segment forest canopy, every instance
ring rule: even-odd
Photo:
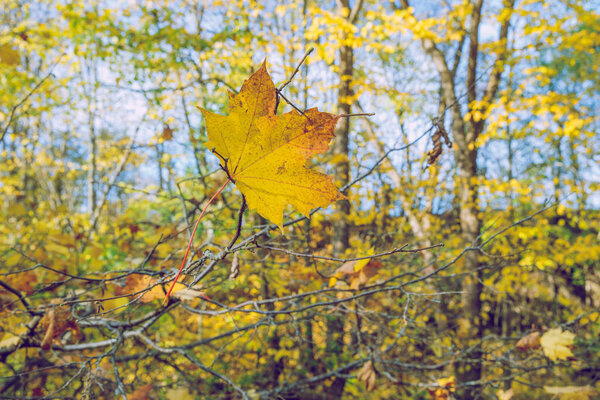
[[[0,399],[435,399],[595,399],[600,395],[600,10],[597,3],[566,0],[336,0],[218,1],[196,0],[82,1],[0,0]]]

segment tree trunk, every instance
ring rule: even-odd
[[[349,181],[349,175],[350,167],[348,157],[349,118],[342,118],[337,125],[335,133],[335,142],[332,153],[336,156],[342,156],[335,166],[335,175],[338,186],[345,186]],[[336,208],[337,212],[333,224],[333,250],[334,256],[342,256],[349,247],[349,226],[350,204],[348,200],[337,201]],[[353,60],[353,52],[351,47],[346,46],[340,49],[340,75],[342,79],[338,94],[338,114],[349,114],[351,107],[347,100],[351,94],[350,81],[352,74]],[[344,349],[344,316],[336,314],[327,317],[327,331],[326,354],[334,358],[337,366]],[[328,398],[333,399],[338,399],[342,397],[346,379],[337,376],[328,389]]]
[[[338,99],[337,110],[338,114],[351,114],[351,100],[352,92],[351,85],[353,73],[353,47],[344,45],[339,49],[339,70],[340,84],[338,92]],[[349,182],[350,164],[348,159],[350,122],[348,118],[341,118],[337,125],[335,132],[335,140],[333,148],[333,154],[338,161],[335,165],[335,177],[338,185],[343,186]],[[350,204],[347,200],[337,201],[336,208],[337,212],[333,224],[333,252],[335,256],[342,256],[349,247],[349,226]],[[339,365],[344,349],[344,316],[336,314],[327,317],[327,329],[326,354],[334,358],[335,365]],[[333,399],[338,399],[342,397],[346,379],[341,377],[335,377],[331,385],[327,390],[328,398]],[[346,18],[354,24],[361,5],[360,0]],[[345,9],[350,11],[349,0],[342,0],[338,2],[340,9],[340,13],[344,14]]]
[[[455,145],[454,153],[457,169],[457,180],[459,204],[459,219],[464,245],[469,246],[475,243],[480,233],[481,223],[478,213],[478,182],[477,156],[478,152],[477,139],[482,132],[486,121],[482,118],[476,121],[472,116],[466,122],[459,106],[459,97],[454,80],[456,71],[448,66],[445,55],[432,40],[424,37],[421,41],[423,49],[430,57],[440,77],[443,101],[449,109],[452,119],[452,133]],[[462,354],[462,360],[456,363],[457,390],[456,397],[460,399],[474,399],[480,397],[481,385],[476,383],[481,379],[482,367],[482,355],[481,340],[483,333],[481,323],[481,313],[482,273],[480,267],[479,252],[469,250],[464,257],[464,268],[469,274],[463,283],[462,311],[466,328],[460,333],[464,340],[463,349],[470,349],[469,354]],[[477,64],[479,53],[479,28],[484,0],[476,0],[473,5],[469,30],[469,50],[466,77],[466,91],[469,103],[467,107],[469,114],[478,98],[477,93]],[[477,110],[484,116],[488,105],[496,96],[507,53],[507,40],[510,18],[506,18],[501,25],[499,35],[502,46],[494,63],[481,99],[481,106]],[[503,0],[504,9],[511,13],[514,6],[514,0]],[[401,6],[404,10],[409,8],[408,0],[401,0]]]

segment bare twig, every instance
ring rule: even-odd
[[[280,87],[276,89],[279,92],[283,90],[287,85],[291,83],[296,74],[299,72],[300,68],[303,64],[307,58],[314,50],[315,49],[311,47],[306,53],[298,64],[296,68],[292,74],[288,79],[287,81],[283,83]]]
[[[0,142],[2,142],[9,128],[13,121],[17,109],[21,107],[41,86],[47,79],[54,76],[53,71],[56,66],[61,59],[63,55],[61,55],[50,68],[50,71],[29,91],[21,101],[12,107],[9,118],[5,127],[1,130],[0,137]]]

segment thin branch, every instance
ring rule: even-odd
[[[25,96],[19,103],[12,107],[8,121],[6,126],[2,130],[0,134],[0,142],[2,142],[9,128],[12,123],[17,109],[21,107],[41,86],[49,77],[54,77],[53,72],[54,69],[60,60],[62,59],[63,55],[61,55],[50,68],[50,72],[35,85]]]
[[[17,290],[13,288],[2,280],[0,280],[0,286],[1,286],[6,290],[15,295],[25,308],[28,314],[32,316],[36,315],[37,313],[31,310],[29,303],[28,303],[23,295]]]
[[[368,256],[349,258],[341,258],[326,256],[320,256],[312,254],[295,252],[285,249],[256,243],[256,248],[262,248],[285,253],[294,256],[338,262],[345,262],[362,260],[382,257],[398,253],[414,253],[432,249],[445,246],[442,243],[426,247],[415,249],[406,249],[407,244],[389,251]]]
[[[311,47],[306,53],[299,63],[294,71],[287,81],[283,83],[280,87],[276,89],[279,93],[280,92],[289,84],[290,84],[295,76],[299,71],[301,67],[307,58],[314,50],[315,49]]]
[[[354,113],[352,114],[338,114],[337,116],[341,118],[355,117],[360,116],[373,116],[377,114],[373,113]]]

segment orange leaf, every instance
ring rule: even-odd
[[[279,116],[275,115],[276,94],[275,87],[264,64],[245,82],[238,95],[230,94],[229,116],[222,116],[201,108],[206,121],[209,142],[205,145],[216,154],[238,188],[245,195],[249,207],[282,228],[284,207],[289,203],[306,217],[315,207],[326,207],[335,201],[345,198],[334,185],[332,177],[306,168],[306,162],[312,156],[327,151],[329,143],[334,136],[333,131],[339,117],[313,108],[308,110],[302,115],[295,110]]]
[[[158,280],[148,275],[140,274],[132,274],[127,276],[125,287],[117,287],[114,291],[116,295],[122,295],[139,296],[141,291],[145,291],[143,295],[140,297],[139,301],[145,303],[150,302],[156,299],[162,299],[164,296],[162,285],[157,285]]]

